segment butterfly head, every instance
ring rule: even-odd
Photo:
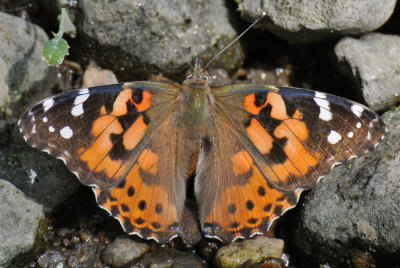
[[[208,85],[209,75],[207,71],[203,69],[203,65],[202,60],[198,57],[194,59],[192,67],[188,71],[186,75],[186,79],[183,84],[189,84],[193,87],[204,87]]]

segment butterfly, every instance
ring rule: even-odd
[[[195,166],[194,190],[198,206],[200,223],[205,236],[227,242],[266,233],[272,223],[289,209],[296,206],[301,192],[314,186],[328,170],[337,164],[373,149],[384,137],[386,128],[379,116],[363,105],[325,93],[296,88],[246,84],[234,84],[211,88],[208,83],[209,75],[202,67],[201,60],[196,59],[182,85],[168,82],[141,81],[96,87],[63,93],[43,100],[24,113],[18,123],[21,131],[27,143],[62,160],[83,184],[93,187],[97,203],[118,220],[127,233],[164,243],[179,235],[186,194],[186,183]]]

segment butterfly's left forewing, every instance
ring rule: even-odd
[[[48,98],[35,105],[22,116],[19,122],[20,129],[27,143],[33,147],[45,151],[54,156],[63,160],[69,168],[77,174],[82,183],[89,185],[95,185],[101,188],[108,188],[116,185],[127,171],[124,165],[128,161],[120,161],[129,153],[134,163],[149,138],[148,133],[153,131],[156,122],[160,120],[159,115],[173,105],[178,88],[171,87],[171,91],[161,91],[157,83],[147,82],[136,82],[103,86],[68,92]]]
[[[290,208],[296,205],[300,192],[313,186],[332,166],[345,160],[359,155],[374,148],[383,137],[386,129],[381,119],[372,111],[357,103],[327,94],[300,89],[265,86],[258,87],[242,84],[212,89],[215,102],[211,108],[209,124],[209,141],[204,143],[197,174],[196,181],[200,210],[200,219],[206,234],[212,237],[219,237],[227,241],[240,237],[249,237],[258,233],[265,233],[273,220]]]

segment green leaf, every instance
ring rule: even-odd
[[[69,50],[69,46],[66,40],[60,37],[54,37],[45,44],[43,52],[43,56],[49,65],[53,65],[54,66],[60,64],[63,60],[66,55],[69,55],[68,48]]]

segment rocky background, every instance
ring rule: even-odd
[[[281,0],[257,1],[246,0],[144,1],[149,14],[187,56],[183,58],[137,8],[138,0],[78,0],[77,5],[69,9],[68,33],[65,37],[71,46],[70,54],[61,66],[48,67],[41,57],[44,44],[58,29],[57,16],[60,10],[56,0],[1,0],[0,5],[0,267],[205,267],[209,266],[232,267],[400,267],[400,112],[398,107],[400,98],[400,9],[394,0],[285,1]],[[182,82],[189,61],[199,55],[206,62],[264,12],[267,16],[215,61],[209,69],[215,84],[242,82],[297,86],[339,95],[365,104],[381,114],[390,131],[387,137],[374,151],[336,167],[313,189],[303,195],[300,204],[277,221],[272,238],[260,237],[224,246],[215,241],[204,239],[198,229],[195,203],[190,196],[183,220],[184,238],[174,240],[165,246],[124,235],[119,223],[98,207],[91,191],[79,183],[60,161],[27,146],[23,141],[16,126],[17,119],[25,109],[42,98],[75,88],[109,82],[148,79],[154,74]]]

